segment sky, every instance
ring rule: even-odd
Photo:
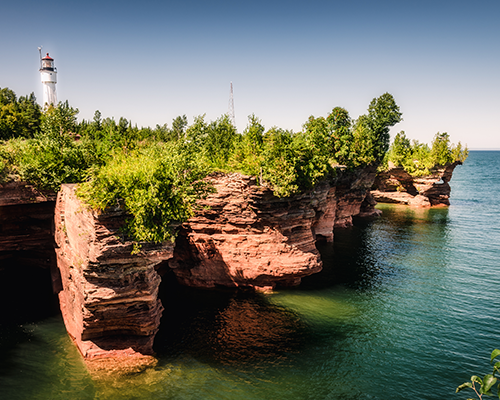
[[[255,114],[267,128],[278,127],[299,132],[309,116],[326,116],[336,105],[346,108],[354,119],[365,113],[372,99],[388,92],[393,95],[403,114],[403,121],[392,128],[391,136],[403,130],[409,138],[429,143],[437,132],[448,132],[453,142],[461,142],[471,149],[500,149],[500,127],[498,119],[500,108],[500,0],[459,1],[429,0],[272,1],[178,0],[106,1],[37,1],[17,0],[3,4],[0,13],[0,32],[3,61],[0,65],[0,87],[9,87],[19,96],[34,92],[40,104],[43,100],[39,69],[39,46],[54,59],[58,71],[57,96],[79,110],[79,119],[92,119],[95,111],[99,109],[104,117],[126,118],[139,126],[171,125],[172,119],[185,114],[191,124],[194,117],[204,114],[209,122],[229,111],[230,86],[233,82],[235,119],[238,131],[244,131],[250,114]]]

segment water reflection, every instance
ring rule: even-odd
[[[432,243],[445,247],[449,228],[448,208],[411,208],[406,206],[390,205],[383,204],[378,206],[383,212],[383,217],[375,220],[355,220],[355,227],[335,230],[335,243],[318,243],[317,246],[321,254],[325,267],[321,273],[309,277],[303,278],[301,290],[314,290],[331,287],[340,284],[360,290],[366,290],[380,287],[392,279],[402,279],[405,274],[404,268],[400,268],[404,263],[403,259],[410,257],[421,258],[428,254],[432,255],[433,260],[427,259],[431,263],[435,262],[439,249],[432,249]]]
[[[165,309],[161,323],[160,330],[155,339],[155,351],[159,354],[161,361],[169,362],[176,358],[188,356],[205,363],[236,368],[243,368],[285,364],[289,361],[289,355],[298,352],[306,340],[307,327],[296,314],[281,307],[269,304],[265,295],[256,294],[251,292],[200,290],[181,287],[164,278],[160,295]]]

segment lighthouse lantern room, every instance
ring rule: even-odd
[[[47,55],[42,58],[40,53],[40,69],[41,79],[43,86],[43,103],[44,107],[50,105],[57,105],[56,87],[57,79],[57,71],[54,65],[54,60],[49,56],[49,52],[45,54]]]

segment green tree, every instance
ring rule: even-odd
[[[237,136],[236,130],[229,119],[228,115],[223,115],[223,116],[209,124],[207,128],[207,132],[203,144],[204,154],[207,160],[214,169],[226,169],[228,165],[228,161],[233,153]]]
[[[390,128],[402,120],[402,114],[392,95],[387,92],[379,97],[372,100],[368,109],[368,118],[362,121],[362,123],[367,125],[371,132],[370,139],[373,145],[373,154],[375,162],[381,162],[389,148],[390,142]]]
[[[328,124],[331,131],[332,139],[332,150],[335,161],[341,165],[349,165],[351,147],[353,139],[352,130],[352,121],[346,109],[339,107],[335,107],[327,118]]]
[[[203,147],[203,143],[204,143],[207,137],[208,133],[208,125],[205,121],[205,114],[203,114],[194,118],[193,124],[186,129],[185,140],[193,145],[197,150],[201,152]]]
[[[55,107],[51,104],[42,115],[41,130],[42,134],[56,140],[69,140],[69,134],[77,132],[77,116],[79,110],[71,107],[67,101],[61,102]]]
[[[422,176],[429,175],[432,169],[439,167],[443,167],[457,161],[464,162],[468,155],[468,149],[463,147],[460,142],[456,145],[450,143],[450,136],[446,133],[437,133],[434,138],[431,147],[427,145],[414,140],[410,143],[404,132],[400,132],[395,138],[388,153],[388,161],[392,162],[397,166],[402,167],[410,174],[414,176]]]
[[[135,241],[157,243],[173,239],[175,235],[175,228],[192,216],[197,200],[207,195],[211,191],[211,187],[203,178],[209,173],[189,144],[168,142],[170,143],[158,143],[126,152],[116,148],[108,163],[101,168],[92,172],[91,179],[81,184],[78,190],[78,195],[95,210],[103,210],[121,203],[130,215],[124,233]]]
[[[389,157],[392,162],[397,166],[403,167],[408,164],[408,160],[412,158],[412,148],[410,140],[406,136],[405,132],[401,131],[396,135],[392,144],[389,150]]]
[[[183,116],[177,116],[172,122],[171,136],[172,140],[179,140],[184,137],[184,135],[186,128],[188,124],[187,116],[185,115],[181,115]]]
[[[49,106],[43,114],[41,126],[41,133],[34,138],[22,142],[22,150],[18,152],[16,161],[18,173],[22,179],[34,184],[41,189],[58,191],[61,183],[73,183],[82,182],[86,177],[90,168],[94,165],[101,165],[104,161],[99,157],[103,154],[96,152],[94,147],[89,145],[89,140],[77,141],[74,135],[77,126],[76,117],[78,110],[71,107],[67,101],[56,106]]]
[[[243,133],[240,139],[235,141],[235,150],[230,164],[237,170],[247,174],[260,177],[262,173],[262,154],[264,139],[264,133],[265,129],[260,120],[253,114],[248,117],[248,124]]]
[[[382,157],[380,138],[376,136],[371,128],[371,123],[370,118],[366,115],[362,115],[355,121],[352,131],[352,141],[350,145],[348,161],[345,164],[351,168],[363,167],[363,166],[379,164],[382,160],[378,157]]]
[[[18,100],[14,92],[6,87],[0,90],[0,139],[7,139],[19,137],[23,137],[27,138],[32,137],[39,131],[40,125],[41,111],[40,106],[36,103],[36,99],[33,93],[28,96],[21,96]]]
[[[290,131],[284,130],[279,128],[273,127],[265,133],[264,139],[263,158],[263,178],[272,185],[275,194],[280,197],[287,197],[299,192],[299,187],[297,181],[296,160],[292,145],[292,136]]]

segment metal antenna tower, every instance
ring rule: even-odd
[[[230,120],[233,125],[234,127],[235,125],[235,119],[234,104],[233,89],[233,85],[231,81],[230,86],[230,91],[229,108],[228,115]]]

